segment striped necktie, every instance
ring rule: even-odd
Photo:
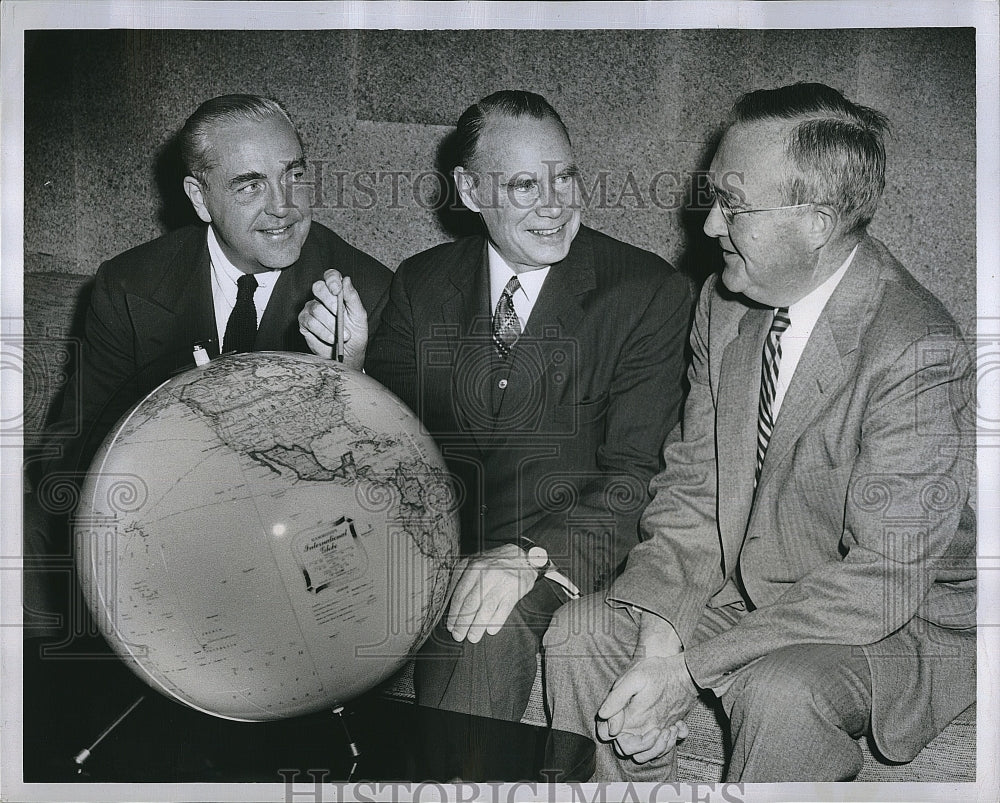
[[[781,356],[781,337],[790,325],[788,309],[783,307],[776,311],[763,348],[757,431],[757,454],[755,478],[755,488],[760,476],[765,454],[772,434],[774,424],[772,410]]]
[[[509,355],[512,347],[521,334],[521,325],[513,305],[512,296],[521,287],[517,277],[513,276],[506,285],[498,301],[493,318],[493,339],[496,350],[500,357],[506,359]]]

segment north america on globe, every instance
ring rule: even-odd
[[[422,644],[442,611],[457,550],[455,498],[444,463],[412,412],[374,380],[339,364],[302,354],[262,352],[225,356],[171,379],[134,407],[104,443],[85,486],[76,536],[86,595],[107,638],[131,667],[155,688],[202,711],[234,719],[261,720],[308,713],[352,698],[390,676]]]

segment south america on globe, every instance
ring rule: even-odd
[[[134,406],[107,436],[84,483],[74,529],[78,573],[86,598],[102,632],[117,653],[148,685],[198,710],[233,720],[260,721],[309,714],[350,700],[388,678],[421,646],[442,613],[458,549],[457,499],[443,460],[411,410],[369,376],[313,355],[259,352],[224,356],[172,378]]]

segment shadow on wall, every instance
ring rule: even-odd
[[[711,205],[711,198],[708,188],[707,174],[721,135],[721,129],[701,150],[694,166],[687,174],[688,185],[684,197],[686,201],[678,217],[686,245],[674,266],[691,281],[695,296],[706,278],[722,268],[723,263],[721,250],[715,240],[704,233],[704,227]]]
[[[193,223],[199,223],[199,219],[183,189],[183,179],[186,173],[181,160],[178,130],[159,149],[155,158],[154,169],[155,180],[160,196],[160,205],[157,217],[159,222],[168,232]]]
[[[435,169],[449,180],[443,183],[446,188],[446,197],[439,196],[435,201],[435,209],[439,224],[450,237],[457,238],[482,233],[484,228],[479,216],[464,206],[458,195],[455,183],[452,179],[452,172],[458,163],[458,149],[457,132],[453,131],[442,139],[436,154]]]

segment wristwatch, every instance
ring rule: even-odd
[[[537,545],[532,545],[527,552],[527,558],[530,565],[535,568],[539,575],[556,583],[573,599],[579,598],[581,594],[578,587],[564,574],[560,571],[550,559],[545,548]]]

